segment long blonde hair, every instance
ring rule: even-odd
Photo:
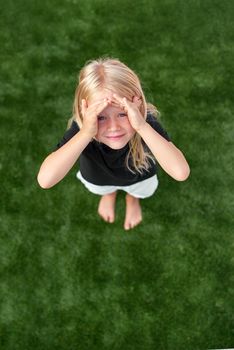
[[[151,113],[156,118],[158,115],[158,110],[154,105],[147,103],[138,77],[132,70],[118,59],[106,57],[93,60],[89,60],[81,70],[79,76],[79,82],[75,92],[75,96],[73,106],[73,116],[69,119],[67,128],[69,128],[74,120],[78,123],[80,129],[82,125],[83,118],[81,108],[81,103],[82,99],[90,100],[99,91],[103,89],[112,91],[132,101],[133,96],[138,96],[142,102],[139,109],[144,119],[147,117],[147,111]],[[150,164],[149,159],[154,160],[153,156],[144,149],[140,135],[136,133],[129,142],[129,151],[126,160],[126,165],[129,170],[134,173],[138,172],[141,173],[149,168]],[[129,163],[130,158],[132,162],[132,168]]]

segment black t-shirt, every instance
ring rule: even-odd
[[[83,151],[79,157],[80,171],[85,180],[93,184],[98,185],[128,186],[147,179],[156,174],[157,170],[157,162],[150,161],[150,168],[141,174],[137,172],[135,173],[130,172],[126,166],[126,159],[129,149],[129,145],[117,150],[115,150],[106,145],[95,140],[92,140]],[[65,133],[62,139],[53,150],[54,152],[61,147],[72,138],[75,134],[79,132],[79,127],[76,121],[73,121],[71,126]],[[171,140],[168,134],[162,127],[155,117],[148,113],[146,121],[162,136],[169,141]],[[143,146],[149,151],[149,150],[142,139]]]

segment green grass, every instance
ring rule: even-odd
[[[109,2],[104,0],[70,1],[10,1],[1,5],[0,39],[1,43],[0,93],[1,111],[1,145],[0,178],[1,182],[0,289],[0,349],[9,350],[53,350],[99,350],[111,349],[138,350],[153,349],[165,350],[230,348],[234,346],[233,321],[234,280],[233,275],[233,214],[234,210],[233,187],[233,83],[233,23],[234,5],[232,1],[200,0],[150,0]],[[112,226],[102,222],[96,214],[99,197],[89,194],[75,178],[76,167],[56,186],[49,190],[42,190],[37,183],[36,178],[40,165],[64,133],[71,111],[78,72],[87,60],[105,55],[117,57],[138,72],[148,101],[156,104],[161,112],[161,122],[178,148],[182,150],[191,168],[190,178],[184,182],[177,182],[160,169],[159,174],[159,188],[154,196],[142,202],[144,222],[134,230],[127,232],[123,231],[124,211],[124,195],[118,197],[116,221]]]

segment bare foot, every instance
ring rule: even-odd
[[[139,198],[134,197],[129,194],[127,194],[126,197],[126,213],[124,226],[125,230],[128,230],[138,225],[142,220],[142,213],[141,209],[140,202]]]
[[[98,213],[106,222],[113,223],[115,219],[115,204],[116,196],[117,192],[113,192],[113,193],[102,196],[100,200],[98,209]]]

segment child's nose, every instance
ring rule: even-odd
[[[109,119],[108,128],[109,130],[113,130],[114,131],[119,129],[119,126],[117,118],[111,118]]]

